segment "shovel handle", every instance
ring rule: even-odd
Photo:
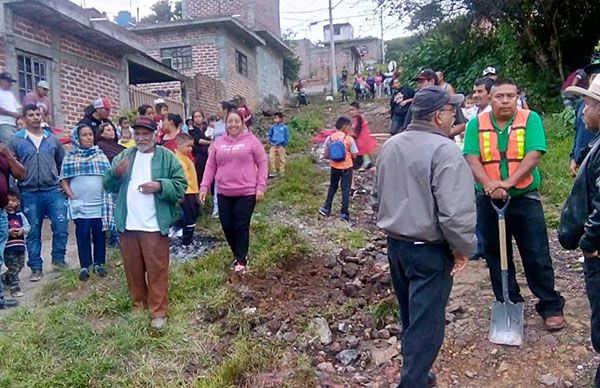
[[[490,202],[494,210],[497,212],[499,219],[503,219],[505,218],[505,214],[508,207],[511,199],[510,196],[508,196],[503,206],[501,207],[496,206],[496,205],[492,199],[490,199]]]
[[[508,271],[508,264],[507,243],[506,232],[505,221],[504,217],[498,219],[499,234],[500,256],[501,271]]]

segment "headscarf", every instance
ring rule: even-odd
[[[97,146],[93,146],[89,148],[81,148],[79,140],[79,130],[88,125],[80,125],[73,130],[72,137],[72,148],[65,156],[63,160],[61,174],[61,179],[66,179],[84,175],[97,175],[102,176],[107,172],[110,167],[108,159],[102,150]],[[114,228],[114,219],[113,215],[115,202],[112,194],[103,190],[102,216],[103,230],[108,230]]]
[[[79,131],[82,127],[78,126],[73,130],[72,137],[72,148],[65,156],[62,165],[61,178],[70,178],[81,175],[104,175],[110,166],[108,159],[102,150],[97,146],[93,146],[89,148],[81,148],[79,140]]]

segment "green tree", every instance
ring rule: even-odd
[[[177,1],[173,2],[169,0],[159,0],[150,7],[153,13],[141,19],[140,22],[142,24],[151,24],[163,22],[169,22],[179,20],[181,20],[182,16],[182,5],[181,1]]]
[[[429,31],[443,24],[442,22],[462,15],[471,25],[483,30],[497,28],[501,23],[506,23],[514,27],[514,34],[526,52],[526,60],[535,63],[542,71],[549,71],[563,78],[566,72],[587,63],[600,36],[600,32],[595,23],[600,17],[600,2],[584,0],[410,0],[378,0],[380,5],[402,18],[411,17],[411,26],[421,31]]]
[[[301,60],[296,56],[289,54],[285,54],[283,58],[283,73],[284,79],[287,85],[290,81],[294,81],[298,79],[298,75],[302,64]]]

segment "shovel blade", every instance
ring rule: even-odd
[[[507,300],[507,302],[501,302],[495,301],[492,308],[489,336],[489,341],[497,344],[513,346],[521,346],[523,339],[524,305],[522,302],[516,304]]]

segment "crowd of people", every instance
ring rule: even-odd
[[[159,330],[165,328],[168,308],[169,241],[179,241],[184,245],[192,245],[197,220],[209,194],[213,195],[212,217],[219,219],[232,253],[231,270],[241,274],[247,270],[250,222],[256,203],[264,198],[267,184],[268,164],[265,148],[252,132],[253,119],[251,111],[242,97],[218,103],[215,116],[207,117],[199,110],[194,111],[185,124],[181,116],[170,112],[167,104],[160,100],[139,107],[137,116],[131,123],[128,117],[120,117],[116,127],[111,120],[112,104],[108,98],[97,98],[84,110],[82,119],[67,136],[50,129],[50,106],[46,97],[49,87],[46,81],[40,81],[33,97],[28,94],[20,105],[11,91],[15,79],[7,72],[0,74],[0,254],[8,270],[2,275],[2,283],[9,287],[12,298],[23,296],[19,275],[25,264],[25,256],[31,272],[29,281],[38,282],[43,276],[42,242],[41,234],[44,218],[50,219],[52,234],[51,262],[56,269],[68,267],[65,260],[69,220],[73,220],[80,268],[79,279],[86,282],[93,273],[102,278],[107,276],[106,259],[107,245],[119,246],[134,310],[149,310],[152,328]],[[283,114],[276,113],[269,137],[273,173],[285,173],[285,148],[289,141],[289,131],[283,122]],[[0,308],[18,305],[17,299],[7,298],[0,287]]]
[[[394,91],[390,101],[392,138],[384,144],[377,158],[374,200],[377,211],[377,225],[388,235],[388,255],[393,285],[399,302],[403,331],[402,344],[403,362],[400,387],[434,387],[435,377],[431,369],[443,341],[445,312],[454,274],[464,268],[468,260],[484,259],[489,270],[494,298],[504,304],[500,252],[505,249],[508,257],[507,287],[509,301],[516,304],[524,301],[516,279],[511,240],[514,236],[521,259],[527,284],[538,301],[535,307],[548,331],[562,330],[566,324],[563,312],[565,300],[555,288],[555,278],[539,189],[541,180],[538,164],[547,150],[545,132],[540,115],[530,110],[521,88],[511,80],[498,78],[496,69],[488,67],[473,85],[473,94],[466,97],[456,94],[440,73],[426,68],[415,77],[417,91],[402,85],[397,77],[391,84]],[[597,180],[598,136],[600,125],[600,77],[594,78],[600,70],[600,64],[586,67],[584,82],[590,81],[589,89],[571,85],[564,90],[571,96],[584,95],[584,99],[578,102],[575,136],[570,171],[576,178],[573,190],[563,210],[559,238],[564,248],[583,250],[586,289],[592,310],[592,340],[595,351],[600,351],[600,284],[597,270],[600,228]],[[497,209],[505,206],[506,247],[501,236]],[[596,378],[596,387],[600,382],[600,368]]]

